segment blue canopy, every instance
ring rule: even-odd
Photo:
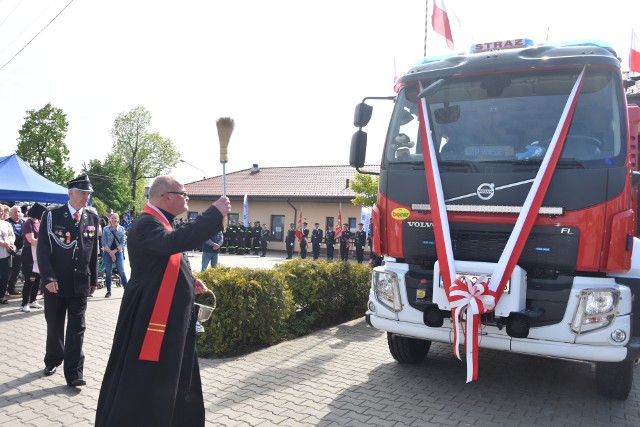
[[[0,200],[7,201],[37,202],[46,203],[64,203],[68,201],[68,189],[45,178],[38,173],[25,162],[15,154],[7,156],[0,157]]]

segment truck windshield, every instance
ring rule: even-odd
[[[488,163],[529,164],[541,161],[559,122],[570,92],[579,74],[579,69],[549,69],[543,70],[454,77],[446,79],[440,87],[425,96],[436,153],[441,164],[477,164]],[[617,71],[605,68],[592,68],[587,71],[559,164],[579,165],[586,168],[610,167],[624,164],[626,153],[626,127],[624,111],[625,105]],[[418,82],[403,87],[398,95],[386,143],[385,164],[406,164],[421,165],[423,161],[417,105]],[[434,81],[423,80],[423,88]]]

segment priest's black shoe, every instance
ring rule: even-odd
[[[68,386],[73,387],[78,387],[87,385],[85,380],[80,378],[81,379],[76,379],[69,381],[67,381]]]
[[[46,376],[50,376],[54,374],[56,372],[57,368],[56,366],[50,365],[51,366],[46,366],[44,370],[44,375]]]

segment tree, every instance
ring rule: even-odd
[[[90,160],[89,165],[84,164],[83,169],[90,179],[94,190],[93,197],[101,202],[105,205],[104,210],[111,208],[120,213],[130,210],[133,206],[133,200],[131,197],[131,186],[129,180],[128,173],[124,164],[120,157],[109,153],[103,163],[96,159]]]
[[[180,157],[180,153],[170,139],[166,139],[157,133],[149,133],[147,129],[151,121],[151,114],[145,107],[139,106],[126,113],[122,113],[117,116],[112,129],[113,147],[114,155],[121,159],[128,174],[131,186],[131,200],[136,200],[139,180],[143,187],[147,179],[166,174],[176,165]]]
[[[379,177],[371,175],[357,173],[351,183],[350,187],[356,194],[351,203],[357,206],[371,207],[375,204],[377,200]]]
[[[62,110],[48,103],[40,110],[28,110],[22,128],[19,132],[18,143],[16,153],[36,171],[48,179],[59,184],[64,185],[75,176],[73,170],[69,165],[69,151],[64,141],[68,127],[68,122]]]

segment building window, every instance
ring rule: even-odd
[[[278,241],[282,242],[284,239],[284,235],[285,231],[284,229],[285,219],[285,215],[271,215],[271,223],[270,227],[271,233],[271,237],[272,241]]]
[[[191,221],[196,219],[198,215],[198,212],[190,211],[189,210],[187,217],[188,221]]]
[[[334,217],[326,217],[325,231],[326,229],[327,231],[329,226],[333,227],[334,225]]]
[[[228,216],[228,220],[230,225],[233,224],[238,225],[239,215],[240,214],[234,213],[229,213]]]
[[[351,216],[348,220],[349,228],[350,231],[354,231],[356,228],[356,218],[352,217]]]

